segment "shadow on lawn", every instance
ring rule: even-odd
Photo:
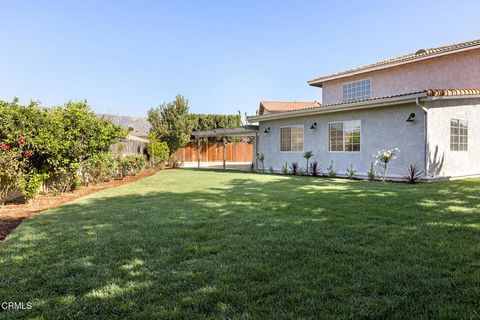
[[[36,307],[25,314],[58,316],[63,313],[87,316],[112,316],[167,317],[224,316],[313,317],[317,314],[331,315],[386,317],[415,311],[420,315],[435,316],[439,305],[452,305],[452,311],[466,312],[476,305],[476,296],[462,296],[459,291],[471,291],[480,284],[478,278],[466,278],[478,256],[479,230],[480,185],[475,181],[463,181],[414,186],[394,184],[368,183],[357,181],[276,177],[267,181],[251,180],[247,174],[244,179],[239,178],[205,190],[188,192],[157,192],[88,199],[87,203],[72,203],[37,217],[21,228],[29,230],[13,233],[2,250],[4,260],[0,262],[0,297],[3,301],[36,299]]]

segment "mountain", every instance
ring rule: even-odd
[[[96,114],[100,117],[103,117],[124,128],[127,129],[131,127],[136,131],[145,132],[149,132],[151,126],[146,117],[142,116],[124,116],[108,114]]]

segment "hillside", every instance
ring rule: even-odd
[[[108,114],[98,114],[98,116],[100,116],[110,120],[114,123],[121,126],[122,127],[126,128],[130,127],[134,128],[135,131],[147,132],[149,131],[151,126],[147,119],[147,117],[139,116],[124,116]]]

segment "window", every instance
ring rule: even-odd
[[[303,126],[293,126],[291,127],[284,127],[280,129],[281,141],[281,151],[288,152],[299,152],[303,151],[303,141],[304,137],[303,136],[304,130]]]
[[[468,122],[465,120],[454,119],[450,119],[450,151],[467,151],[468,147]]]
[[[331,123],[329,125],[329,151],[354,152],[360,152],[361,128],[361,120],[353,120],[355,121],[350,121]]]
[[[362,80],[343,84],[343,102],[346,102],[358,100],[363,100],[371,98],[371,79]]]

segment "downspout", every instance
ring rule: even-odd
[[[428,125],[428,109],[420,103],[420,98],[416,96],[416,106],[420,108],[424,111],[424,158],[425,176],[427,179],[428,175]]]

